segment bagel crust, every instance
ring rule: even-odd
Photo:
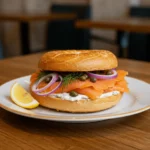
[[[100,98],[95,100],[83,100],[75,101],[63,100],[59,98],[55,98],[47,96],[40,96],[31,91],[31,95],[40,103],[40,105],[48,108],[57,110],[58,111],[70,112],[75,113],[80,113],[95,112],[107,109],[112,107],[116,105],[120,100],[122,96],[122,93],[108,97],[104,98]]]
[[[105,50],[59,50],[57,51],[51,51],[44,54],[41,58],[38,65],[39,69],[43,70],[54,71],[77,72],[84,71],[108,70],[115,68],[118,66],[117,58],[116,57],[112,52]]]

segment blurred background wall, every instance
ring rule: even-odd
[[[74,1],[68,0],[0,0],[0,13],[24,13],[22,12],[29,13],[45,13],[50,12],[50,7],[52,3],[52,2],[64,4],[62,3],[80,3],[84,4],[89,0],[78,0]],[[90,1],[92,8],[92,19],[106,18],[123,17],[128,15],[128,10],[130,3],[131,0],[92,0]],[[8,23],[0,23],[0,38],[2,41],[4,49],[4,54],[6,57],[9,56],[14,56],[19,55],[21,50],[20,49],[19,24],[17,23],[12,23],[6,22]],[[46,22],[39,22],[37,23],[30,23],[30,34],[31,48],[33,52],[37,49],[44,49],[45,47]],[[94,41],[91,42],[92,48],[101,48],[110,49],[114,51],[114,53],[117,49],[118,48],[114,45],[108,44],[101,42],[92,40]],[[97,34],[103,35],[104,37],[108,37],[112,39],[113,41],[115,38],[115,32],[113,31],[97,30],[92,30],[92,33]],[[150,0],[141,0],[141,5],[145,6],[149,5],[150,7]],[[137,0],[133,0],[131,1],[135,1]]]
[[[93,0],[91,1],[92,9],[92,19],[95,20],[106,18],[108,18],[123,17],[127,16],[128,12],[129,3],[128,0],[97,0]],[[115,54],[117,50],[117,49],[116,45],[108,44],[109,43],[93,40],[92,39],[91,44],[92,48],[97,49],[95,48],[107,49],[112,50]],[[116,33],[114,30],[105,30],[93,29],[92,32],[95,35],[99,35],[105,38],[107,38],[113,41],[114,39],[115,41]]]
[[[141,5],[144,6],[150,6],[150,0],[141,0]]]
[[[19,25],[18,23],[14,23],[2,22],[0,23],[1,25],[1,34],[2,36],[0,37],[2,41],[3,45],[3,49],[5,49],[4,54],[6,56],[12,56],[19,55],[20,53],[20,49],[19,32]],[[22,1],[18,0],[0,0],[0,13],[7,13],[5,12],[12,13],[19,13],[23,11],[22,6]]]
[[[0,0],[0,7],[1,5],[0,12],[3,13],[44,13],[49,12],[51,0]],[[2,38],[4,50],[4,54],[6,57],[9,56],[14,56],[19,55],[21,51],[20,48],[19,24],[14,22],[4,22],[6,23],[1,23],[1,34],[3,34]],[[46,23],[44,22],[40,22],[38,23],[30,23],[31,32],[30,33],[31,48],[34,52],[35,49],[43,49],[45,45],[44,46],[45,29]]]
[[[44,49],[45,47],[45,42],[46,26],[46,22],[41,21],[39,22],[34,22],[30,23],[30,35],[31,47],[32,51],[35,51],[37,49]],[[25,12],[30,13],[41,13],[39,14],[46,13],[50,13],[51,0],[24,0],[25,2],[24,1]]]

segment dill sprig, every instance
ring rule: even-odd
[[[80,78],[83,74],[82,72],[72,72],[74,73],[70,73],[63,77],[63,79],[62,83],[63,87],[66,87],[67,86],[74,81]]]
[[[67,86],[74,81],[78,79],[83,75],[85,74],[82,72],[74,72],[68,73],[64,75],[63,74],[63,73],[59,73],[61,72],[57,73],[61,75],[62,74],[62,78],[63,78],[62,82],[62,86],[65,87]],[[38,80],[43,77],[52,72],[46,71],[42,71],[40,72],[39,72],[37,80]]]
[[[38,80],[43,77],[50,73],[51,72],[46,71],[43,71],[39,72],[37,79]]]

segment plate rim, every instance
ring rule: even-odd
[[[0,103],[0,108],[3,108],[5,110],[18,115],[31,118],[45,120],[55,121],[64,122],[73,122],[90,121],[97,121],[111,119],[119,118],[124,117],[130,116],[136,114],[141,113],[145,111],[150,109],[150,105],[143,107],[143,108],[132,111],[126,112],[127,113],[113,114],[111,115],[109,114],[105,116],[94,115],[92,116],[64,116],[48,115],[43,115],[35,114],[34,112],[30,113],[27,113],[12,109],[11,108],[6,106],[2,104],[1,105],[1,100]],[[15,80],[27,77],[30,77],[30,75],[26,75],[28,76],[25,76],[11,80],[1,85],[0,87],[8,83],[9,82],[11,82]],[[141,82],[145,83],[149,85],[150,84],[142,80],[140,80],[136,78],[131,77],[127,76],[129,77],[125,77],[127,78],[140,81]]]
[[[3,105],[0,105],[0,108],[2,108],[7,111],[21,116],[32,118],[43,120],[59,121],[67,121],[65,122],[72,121],[90,121],[97,120],[97,121],[101,120],[112,119],[125,117],[133,115],[144,112],[145,111],[150,109],[150,106],[147,106],[143,108],[133,111],[131,111],[127,113],[123,113],[114,115],[100,116],[97,115],[93,116],[85,116],[83,119],[83,116],[74,116],[76,117],[70,116],[64,116],[66,117],[60,116],[55,116],[41,115],[35,114],[33,113],[29,114],[21,112],[16,110],[10,109],[10,108]]]

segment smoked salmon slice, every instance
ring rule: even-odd
[[[94,100],[95,99],[103,93],[103,90],[99,91],[96,90],[91,87],[87,87],[89,88],[79,89],[75,89],[76,92],[80,94],[86,95],[87,96],[91,99]]]
[[[123,70],[119,70],[117,71],[118,75],[116,78],[112,79],[102,80],[98,80],[94,83],[89,80],[83,81],[78,80],[74,81],[67,86],[65,87],[61,86],[54,92],[56,93],[69,92],[73,90],[79,93],[79,94],[83,94],[88,96],[88,97],[92,99],[96,99],[96,97],[101,95],[103,93],[107,91],[110,91],[117,90],[121,92],[128,92],[129,90],[127,86],[127,83],[124,78],[129,73]],[[31,85],[37,80],[38,74],[39,73],[33,73],[30,80],[31,81]],[[60,82],[57,82],[55,83],[44,91],[45,92],[50,91],[56,87],[59,83]],[[44,87],[47,84],[44,82],[40,83],[40,84],[38,88]]]

